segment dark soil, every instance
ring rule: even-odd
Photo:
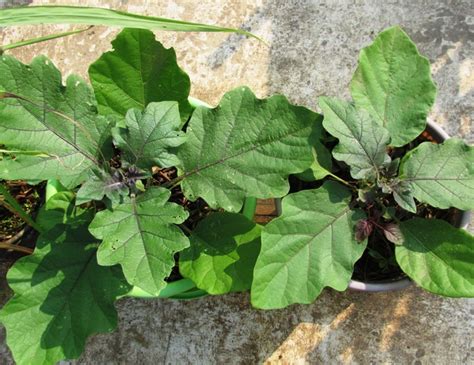
[[[26,225],[24,221],[16,214],[12,210],[6,202],[0,196],[0,241],[31,248],[33,248],[37,237],[37,232],[30,227]],[[30,185],[23,181],[18,180],[14,181],[2,182],[2,183],[28,214],[34,218],[44,199],[45,184],[39,184],[34,186]],[[24,253],[5,249],[0,249],[0,262],[13,262],[20,257],[24,256]]]

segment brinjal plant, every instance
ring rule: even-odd
[[[459,139],[453,138],[438,144],[428,140],[422,135],[426,127],[427,114],[435,100],[436,88],[431,78],[429,61],[419,53],[415,45],[398,26],[382,32],[371,45],[362,50],[357,68],[350,84],[352,98],[351,102],[329,97],[321,97],[318,102],[324,115],[323,130],[318,132],[320,143],[314,149],[316,158],[311,168],[298,176],[300,180],[314,181],[282,199],[282,215],[270,223],[262,230],[262,247],[256,263],[251,291],[252,304],[259,308],[280,308],[295,303],[312,303],[326,286],[340,291],[346,289],[353,274],[355,264],[365,255],[375,257],[382,269],[394,264],[422,288],[437,294],[453,297],[474,297],[474,236],[448,222],[454,211],[446,209],[470,210],[474,208],[474,148]],[[380,250],[389,252],[388,256],[381,255]]]
[[[289,189],[288,176],[308,169],[313,161],[312,146],[320,116],[304,107],[291,105],[284,96],[277,95],[260,100],[245,86],[226,93],[216,108],[192,105],[189,101],[190,78],[177,64],[174,50],[163,47],[149,30],[125,29],[112,41],[113,50],[102,55],[89,69],[90,85],[78,76],[70,76],[63,82],[59,71],[47,57],[38,56],[27,65],[4,53],[0,58],[0,143],[2,147],[0,178],[6,180],[25,180],[32,184],[48,181],[60,182],[63,190],[49,198],[36,217],[39,234],[33,254],[19,259],[8,272],[8,281],[14,295],[0,312],[0,319],[7,331],[7,342],[18,364],[48,364],[79,357],[89,334],[112,331],[118,323],[114,302],[133,290],[140,290],[152,296],[161,293],[178,264],[182,276],[193,280],[199,288],[213,294],[249,290],[252,281],[254,264],[260,248],[260,227],[240,212],[246,197],[270,198],[286,196]]]
[[[304,107],[293,105],[281,94],[260,100],[245,86],[227,92],[215,109],[189,98],[190,78],[177,64],[175,50],[165,48],[148,29],[124,29],[112,43],[113,47],[89,67],[90,84],[73,74],[64,81],[51,60],[39,55],[27,66],[5,52],[0,57],[0,179],[56,186],[34,218],[27,218],[38,233],[33,253],[16,261],[6,276],[14,295],[0,311],[0,320],[7,330],[7,342],[18,364],[53,364],[60,360],[79,357],[90,334],[112,331],[118,324],[114,301],[137,291],[152,297],[165,292],[173,280],[184,278],[201,290],[214,295],[251,289],[252,304],[259,308],[279,308],[294,303],[312,303],[326,285],[342,291],[347,287],[355,263],[366,253],[377,259],[382,271],[397,263],[412,279],[429,291],[448,296],[473,296],[473,237],[442,219],[446,208],[471,209],[474,205],[474,149],[456,138],[439,144],[423,141],[427,113],[433,103],[436,89],[430,77],[429,65],[403,31],[396,27],[383,32],[363,53],[351,86],[353,102],[321,97],[320,105],[325,117]],[[283,198],[283,214],[263,228],[252,221],[243,207],[247,198]],[[117,16],[122,25],[137,21],[137,27],[148,26],[148,20],[105,11],[99,14],[107,19]],[[375,236],[394,246],[395,258],[385,256],[369,241]],[[298,180],[303,190],[288,194]],[[39,21],[29,9],[21,11]],[[57,17],[68,17],[62,8]],[[78,9],[77,22],[84,21]]]

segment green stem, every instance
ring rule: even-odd
[[[253,220],[255,214],[257,203],[257,198],[247,197],[244,203],[243,209],[242,210],[242,214],[250,220]]]
[[[4,199],[10,206],[15,214],[16,214],[22,219],[30,226],[39,232],[42,232],[43,230],[29,215],[21,206],[17,201],[10,193],[6,187],[0,184],[0,194],[3,195]]]
[[[88,28],[78,30],[59,33],[34,38],[22,41],[12,43],[0,47],[0,55],[4,54],[4,51],[13,49],[25,46],[43,42],[59,38],[84,32],[91,29],[93,26],[86,27]]]
[[[329,172],[328,175],[335,179],[336,180],[351,188],[355,190],[355,188],[348,182],[339,177],[338,176],[333,174]]]

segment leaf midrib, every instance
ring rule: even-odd
[[[304,126],[303,128],[295,130],[283,135],[278,136],[278,138],[266,141],[263,142],[257,145],[253,145],[252,147],[245,150],[240,151],[232,155],[219,159],[216,161],[207,164],[201,167],[197,167],[186,173],[180,176],[181,179],[184,179],[195,174],[219,164],[223,164],[227,160],[235,158],[247,153],[251,152],[259,148],[275,142],[279,141],[284,138],[291,136],[308,128],[311,128],[308,126]],[[202,147],[202,143],[201,146]]]
[[[48,131],[52,133],[66,144],[70,146],[74,149],[79,153],[91,161],[96,165],[98,165],[98,161],[80,148],[77,144],[69,140],[61,134],[54,129],[53,129],[40,118],[36,117],[21,101],[28,103],[39,109],[43,112],[43,118],[46,119],[46,113],[49,112],[61,116],[65,119],[71,118],[74,122],[72,127],[76,128],[76,123],[79,124],[79,122],[63,113],[54,109],[47,107],[43,99],[43,108],[36,101],[31,101],[27,98],[13,93],[13,94],[18,96],[17,100],[27,112],[47,129],[43,131]],[[42,131],[31,130],[25,130],[23,131],[29,131],[33,133]]]
[[[281,271],[282,266],[288,271],[288,263],[293,260],[297,256],[305,249],[310,246],[311,242],[318,236],[324,232],[329,228],[327,227],[332,227],[337,221],[345,215],[351,210],[348,205],[339,215],[333,216],[323,212],[323,214],[333,217],[334,219],[330,221],[327,225],[323,226],[321,230],[315,234],[307,233],[299,233],[302,235],[311,237],[307,243],[303,245],[300,249],[287,260],[283,262],[278,271]],[[275,274],[272,279],[268,283],[267,287],[278,277]],[[287,288],[287,284],[285,284],[285,288]],[[331,251],[332,249],[332,243],[331,245]],[[263,252],[263,246],[262,249]],[[296,233],[291,233],[294,234]]]

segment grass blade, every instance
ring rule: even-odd
[[[0,195],[2,195],[5,202],[7,202],[13,213],[15,213],[26,223],[37,231],[42,233],[42,229],[30,216],[21,206],[16,200],[9,192],[7,188],[0,184]]]
[[[263,40],[251,33],[241,29],[228,28],[184,21],[134,14],[121,11],[103,8],[72,6],[32,6],[28,7],[13,8],[0,10],[0,26],[32,25],[35,24],[75,24],[98,25],[172,31],[207,32],[222,32],[235,33],[248,36],[263,41]]]
[[[25,46],[30,45],[55,39],[84,32],[92,28],[92,26],[83,29],[65,32],[57,33],[39,37],[32,38],[27,40],[12,43],[0,47],[0,55],[4,53],[4,51]]]

